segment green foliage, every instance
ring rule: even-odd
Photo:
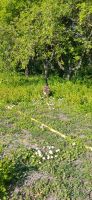
[[[6,199],[9,191],[9,184],[10,186],[13,180],[13,184],[15,184],[22,176],[23,170],[25,173],[28,169],[33,170],[31,169],[36,169],[37,165],[38,164],[40,159],[35,155],[34,150],[27,150],[22,147],[18,149],[17,149],[16,153],[11,151],[11,154],[7,155],[7,153],[5,156],[2,148],[2,152],[0,162],[0,196],[3,200]]]
[[[69,0],[65,2],[63,1],[55,0],[54,2],[51,0],[34,1],[26,1],[22,0],[20,1],[15,0],[9,1],[0,2],[1,6],[0,15],[0,39],[1,43],[0,52],[0,68],[16,68],[18,66],[26,69],[26,65],[31,67],[40,63],[39,69],[40,67],[42,71],[43,62],[48,61],[49,68],[52,68],[57,71],[59,68],[59,73],[64,75],[70,78],[72,74],[76,74],[78,70],[83,74],[89,74],[92,70],[88,70],[91,65],[91,24],[92,6],[90,2],[77,1],[76,3]]]

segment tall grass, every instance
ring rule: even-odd
[[[4,103],[10,103],[17,104],[24,101],[27,102],[31,102],[31,100],[35,99],[39,99],[43,97],[43,93],[44,81],[42,76],[32,76],[28,78],[27,78],[22,75],[21,76],[16,74],[4,74],[2,73],[0,78],[1,88],[0,94],[1,102]],[[76,109],[74,110],[81,109],[82,109],[89,112],[92,111],[92,85],[88,84],[85,83],[87,82],[82,82],[77,80],[76,82],[63,80],[60,78],[56,76],[54,77],[50,77],[49,79],[49,83],[52,93],[53,97],[56,99],[60,98],[63,99],[64,105],[69,106],[71,106]]]

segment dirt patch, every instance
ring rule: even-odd
[[[31,132],[30,131],[26,129],[22,129],[21,132],[21,133],[32,136]]]
[[[92,200],[92,191],[90,191],[89,194],[89,199]]]
[[[9,134],[5,134],[4,136],[3,132],[0,136],[0,141],[3,146],[4,146],[2,154],[2,157],[7,156],[5,155],[9,155],[13,152],[16,152],[17,149],[21,147],[24,147],[26,149],[36,149],[37,147],[37,145],[35,139],[33,139],[31,133],[27,130],[23,130],[17,133],[11,134],[13,133]]]
[[[15,188],[14,191],[11,192],[10,196],[10,200],[13,200],[15,196],[16,196],[15,200],[16,200],[20,197],[18,196],[21,196],[21,199],[26,199],[26,194],[28,199],[29,198],[33,200],[35,200],[35,199],[34,195],[31,190],[33,185],[35,185],[36,182],[41,180],[45,180],[52,181],[53,179],[53,177],[48,174],[44,172],[40,172],[40,171],[38,172],[34,171],[30,173],[25,177],[25,178],[24,182],[22,182],[20,181]],[[48,200],[56,200],[58,199],[53,199],[55,198],[51,199],[51,198],[49,199],[48,197]]]
[[[65,121],[69,121],[70,120],[68,116],[62,113],[63,114],[58,114],[57,117],[59,120]]]
[[[53,176],[52,178],[49,174],[42,172],[32,172],[32,174],[29,174],[26,179],[24,183],[24,186],[29,186],[33,184],[35,184],[36,181],[40,180],[44,179],[42,180],[46,179],[50,181],[53,180]]]

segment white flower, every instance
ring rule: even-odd
[[[34,155],[33,155],[30,157],[34,158]]]
[[[6,108],[10,110],[16,105],[9,105],[11,106],[7,106]]]
[[[52,150],[51,150],[49,150],[49,154],[51,154],[52,156],[53,152]]]
[[[53,159],[53,156],[52,156],[49,158]]]
[[[42,154],[40,150],[37,151],[37,152],[40,157],[42,157]]]
[[[50,158],[49,154],[47,157],[48,161]]]
[[[59,157],[57,156],[59,155],[55,155],[55,158]]]
[[[72,146],[75,146],[77,144],[74,142],[73,141]]]
[[[52,149],[54,149],[54,146],[51,146]]]
[[[60,149],[58,149],[57,148],[56,153],[60,152]]]
[[[44,157],[41,159],[46,160],[46,158]]]
[[[43,130],[44,130],[44,126],[43,124],[39,127]]]
[[[38,151],[34,153],[40,157],[42,157],[42,154],[40,150],[36,150]]]
[[[51,147],[49,146],[46,147],[49,149],[51,149]]]

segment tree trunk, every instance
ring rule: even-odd
[[[67,80],[70,80],[72,76],[72,70],[73,64],[71,60],[71,57],[68,62],[68,67],[66,75]]]
[[[44,68],[45,80],[47,86],[48,84],[48,62],[46,60],[44,63]]]
[[[67,72],[67,80],[70,80],[72,75],[72,67],[70,65],[69,68]]]
[[[27,78],[30,74],[30,70],[28,66],[26,66],[25,71],[25,75]]]

